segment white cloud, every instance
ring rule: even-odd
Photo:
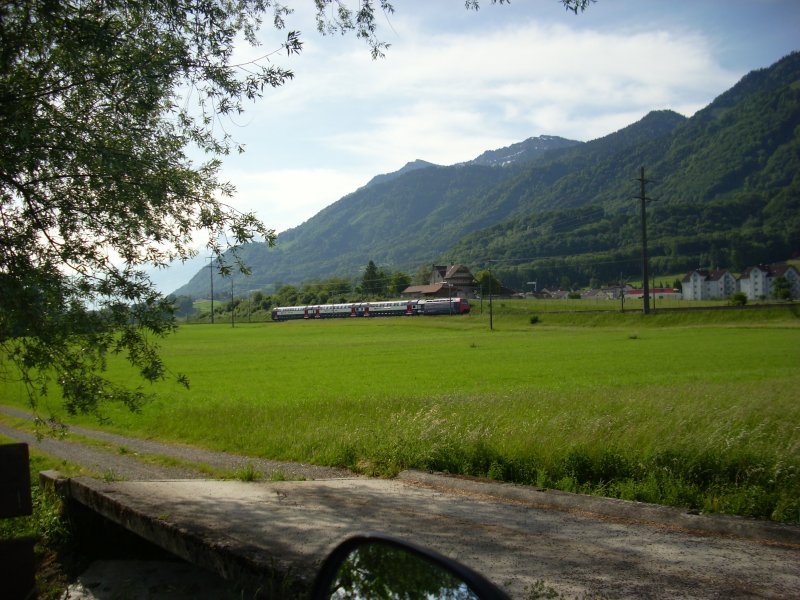
[[[474,158],[482,152],[545,133],[586,141],[611,133],[643,117],[649,110],[670,108],[688,116],[733,84],[742,75],[720,67],[711,42],[697,29],[659,27],[600,31],[580,20],[563,21],[582,24],[581,28],[527,18],[510,23],[499,10],[490,21],[490,26],[431,34],[431,24],[411,11],[394,16],[387,37],[392,45],[385,60],[372,61],[364,44],[350,36],[319,37],[308,29],[303,54],[278,61],[296,71],[297,78],[267,96],[245,116],[247,125],[238,131],[249,149],[244,159],[226,167],[225,174],[239,190],[236,202],[243,208],[255,210],[269,225],[281,230],[298,225],[329,204],[367,182],[373,175],[398,169],[407,162],[418,158],[446,165]]]
[[[319,210],[368,182],[359,175],[331,169],[280,169],[255,172],[225,169],[222,176],[234,182],[237,190],[234,200],[236,206],[239,210],[256,212],[268,227],[280,232],[299,224],[315,215]]]
[[[325,100],[335,116],[346,110],[348,102],[361,111],[362,129],[345,129],[324,139],[331,146],[366,158],[378,152],[393,154],[395,165],[418,157],[437,162],[463,160],[490,148],[489,143],[510,143],[544,132],[587,141],[629,124],[622,120],[633,114],[641,116],[651,109],[700,107],[735,81],[737,76],[716,66],[704,39],[696,33],[672,34],[659,30],[634,36],[574,31],[562,26],[542,26],[533,21],[478,34],[451,34],[433,39],[406,35],[385,61],[375,66],[361,53],[336,57],[337,68],[323,76],[323,80],[337,80],[326,88]],[[306,97],[311,110],[315,103]]]

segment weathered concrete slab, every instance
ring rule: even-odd
[[[537,581],[563,594],[624,598],[794,597],[800,589],[800,529],[748,522],[688,514],[684,523],[672,522],[679,511],[626,502],[597,503],[595,498],[543,492],[527,488],[407,472],[397,480],[351,479],[256,483],[192,480],[105,483],[85,477],[61,482],[67,496],[185,559],[232,580],[247,582],[248,589],[271,587],[285,597],[298,596],[314,576],[318,564],[339,541],[357,532],[378,531],[417,542],[454,558],[483,573],[515,597],[526,597]]]
[[[468,495],[504,502],[520,503],[531,508],[562,511],[598,518],[609,518],[621,523],[659,527],[703,535],[715,534],[755,540],[767,543],[779,543],[795,546],[800,545],[800,528],[778,523],[725,515],[711,515],[664,506],[603,497],[574,494],[550,489],[540,489],[526,486],[499,484],[474,479],[415,471],[404,471],[397,478],[408,483],[449,493]]]

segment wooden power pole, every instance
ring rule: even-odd
[[[650,309],[649,294],[650,296],[647,244],[646,207],[647,202],[651,200],[646,195],[646,184],[650,181],[645,178],[644,167],[641,167],[639,180],[640,184],[641,220],[642,260],[643,310],[643,314],[649,314]]]
[[[211,317],[211,324],[214,324],[214,299],[213,276],[213,257],[214,256],[210,257],[210,263],[209,267],[210,271],[210,287],[211,305],[211,309],[210,313]]]

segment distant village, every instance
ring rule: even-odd
[[[800,271],[792,265],[780,263],[769,265],[759,265],[747,268],[738,276],[726,269],[708,270],[692,270],[681,279],[681,288],[653,287],[649,289],[651,298],[659,299],[708,300],[723,300],[731,298],[735,294],[741,294],[749,301],[778,298],[795,300],[800,299]],[[453,264],[449,266],[434,265],[427,285],[408,286],[402,293],[402,297],[449,297],[478,298],[481,292],[471,271],[464,265]],[[529,291],[520,291],[503,288],[499,295],[505,297],[552,299],[564,299],[575,298],[600,300],[641,299],[644,293],[643,289],[625,285],[620,285],[594,289],[570,290],[544,288],[539,290],[535,287]]]

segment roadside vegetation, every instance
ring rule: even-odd
[[[123,407],[109,409],[104,428],[129,435],[175,441],[252,456],[344,467],[360,473],[389,477],[408,468],[450,472],[543,487],[793,523],[800,522],[800,409],[795,391],[800,385],[800,307],[653,314],[538,311],[537,302],[494,301],[491,330],[487,303],[463,317],[356,319],[184,327],[161,343],[166,364],[190,376],[190,390],[162,382],[151,386],[155,397],[133,415]],[[68,417],[55,397],[39,406],[70,422],[99,426],[91,417]],[[25,406],[23,388],[7,385],[0,394],[1,403]],[[121,362],[111,364],[111,375],[127,384],[137,381]]]
[[[57,470],[68,476],[83,474],[80,468],[60,460],[50,458],[38,452],[34,449],[30,449],[30,469],[33,515],[0,520],[0,539],[34,538],[34,549],[36,574],[37,598],[44,600],[61,598],[69,582],[85,566],[86,562],[81,553],[76,551],[77,541],[73,527],[65,516],[60,498],[51,490],[40,488],[38,472],[46,470]],[[0,444],[12,443],[13,440],[0,436]]]

